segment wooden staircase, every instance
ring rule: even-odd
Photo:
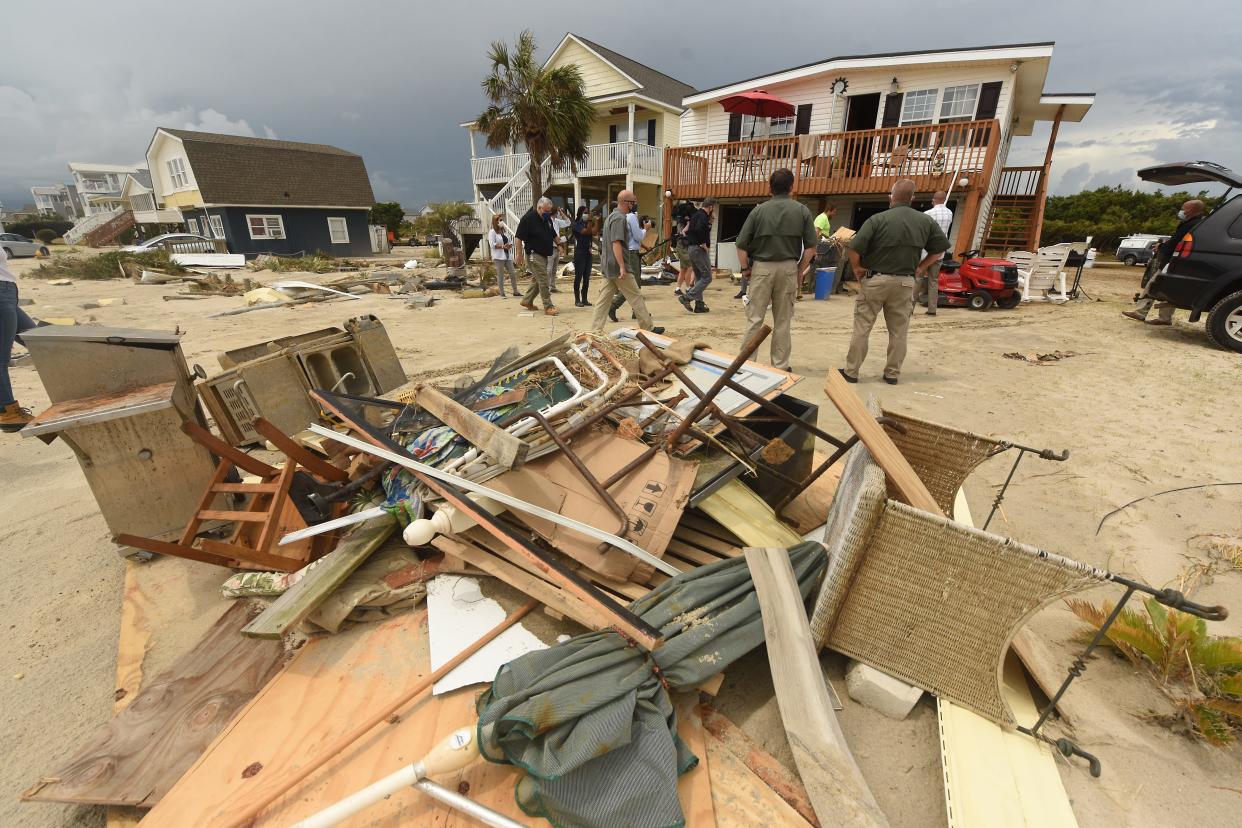
[[[982,247],[985,253],[1002,255],[1011,250],[1036,250],[1042,227],[1043,209],[1046,193],[1044,189],[1045,169],[1041,166],[1003,168],[998,186],[992,200],[984,232]]]
[[[129,210],[125,210],[104,224],[90,231],[84,236],[83,241],[87,246],[96,247],[108,244],[127,231],[133,228],[136,224],[133,212]]]

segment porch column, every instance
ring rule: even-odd
[[[633,177],[635,134],[635,121],[636,105],[632,102],[628,105],[627,158],[626,185],[627,189],[633,189]]]
[[[964,206],[962,210],[956,246],[956,254],[960,259],[960,254],[975,247],[974,241],[978,232],[979,209],[982,196],[981,187],[972,180],[970,189],[966,192]]]
[[[575,170],[573,177],[573,195],[574,207],[573,214],[575,217],[582,204],[582,197],[581,182]]]
[[[506,153],[506,167],[509,177],[516,173],[514,154],[514,147],[511,143],[506,145],[505,149]]]
[[[1051,129],[1036,199],[1035,211],[1028,229],[1028,250],[1037,251],[1042,231],[1042,223],[1044,215],[1048,186],[1048,178],[1054,148],[1066,105],[1062,104],[1058,108]]]
[[[470,148],[470,156],[472,159],[476,157],[475,132],[473,128],[468,128],[468,132]]]

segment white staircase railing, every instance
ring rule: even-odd
[[[522,215],[534,205],[536,197],[532,196],[528,172],[530,162],[526,162],[518,171],[486,205],[492,214],[501,214],[510,230],[515,230]],[[546,189],[550,181],[551,163],[546,158],[541,165],[542,180]]]
[[[111,211],[97,213],[87,216],[80,220],[71,228],[63,234],[65,242],[69,244],[79,244],[86,235],[122,214],[126,208],[117,208]]]

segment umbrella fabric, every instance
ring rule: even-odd
[[[550,649],[529,653],[501,667],[491,688],[480,698],[478,734],[481,752],[489,761],[514,764],[527,772],[516,788],[517,801],[529,815],[545,817],[556,826],[627,826],[631,828],[660,828],[685,824],[675,780],[699,761],[676,734],[676,718],[668,691],[694,688],[764,641],[759,605],[746,561],[741,556],[682,573],[631,604],[630,609],[662,632],[663,644],[649,654],[615,631],[598,631],[578,636]],[[810,541],[788,549],[804,603],[812,595],[827,562],[823,546]]]
[[[725,111],[731,113],[736,113],[758,117],[788,117],[794,115],[796,111],[795,106],[791,103],[778,98],[762,90],[756,90],[723,98],[720,102]]]

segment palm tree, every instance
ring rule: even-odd
[[[491,45],[488,56],[492,64],[491,74],[481,83],[490,104],[476,120],[476,128],[485,135],[488,148],[498,149],[521,142],[525,144],[530,157],[529,176],[534,199],[544,194],[541,164],[548,158],[555,167],[568,162],[576,164],[586,160],[589,136],[595,117],[594,107],[585,95],[581,74],[576,66],[544,67],[535,58],[536,43],[532,33],[528,29],[520,34],[513,49],[499,40]]]
[[[417,217],[413,223],[414,232],[420,236],[437,235],[442,237],[450,234],[453,228],[453,223],[458,219],[474,215],[474,210],[470,205],[460,201],[427,204],[427,211]]]

